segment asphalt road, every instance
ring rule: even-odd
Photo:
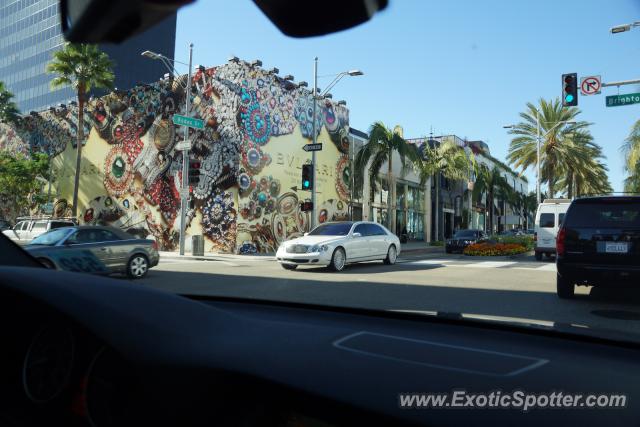
[[[640,291],[599,289],[578,286],[576,300],[560,300],[555,293],[555,265],[552,260],[537,262],[532,257],[491,259],[439,254],[427,255],[407,254],[398,260],[398,264],[389,267],[378,262],[350,265],[342,272],[336,273],[323,268],[299,268],[294,271],[283,270],[272,258],[254,258],[246,260],[237,257],[229,260],[164,260],[139,282],[152,287],[182,294],[214,295],[390,310],[433,313],[461,314],[465,316],[519,321],[559,327],[577,325],[584,329],[598,329],[600,334],[610,335],[614,330],[635,333],[640,342]]]

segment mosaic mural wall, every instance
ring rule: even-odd
[[[85,141],[80,189],[79,215],[81,223],[114,225],[139,236],[155,238],[164,250],[176,249],[178,242],[182,155],[174,146],[183,139],[183,128],[173,125],[172,114],[184,114],[185,94],[191,96],[192,108],[189,114],[204,120],[206,125],[203,130],[190,129],[188,137],[193,147],[191,156],[201,161],[200,182],[191,188],[193,201],[188,212],[187,235],[204,234],[206,251],[235,252],[273,252],[282,241],[300,235],[309,229],[310,213],[300,211],[299,202],[311,196],[308,192],[294,191],[291,187],[300,186],[301,166],[311,158],[301,147],[311,139],[313,130],[313,100],[307,91],[264,70],[239,61],[212,68],[198,70],[188,86],[184,76],[109,94],[90,101],[86,107]],[[54,163],[55,215],[68,215],[73,183],[77,107],[71,105],[25,116],[16,127],[0,123],[0,149],[27,154],[34,151],[50,153]],[[319,222],[344,219],[348,217],[348,110],[327,100],[317,101],[316,128],[318,140],[325,145],[317,157],[318,218]]]

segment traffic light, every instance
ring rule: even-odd
[[[309,164],[304,164],[302,167],[302,190],[309,190],[313,189],[314,182],[313,181],[313,165]]]
[[[201,164],[200,160],[196,159],[189,159],[189,161],[188,180],[189,184],[198,184],[198,183],[200,179],[200,170]]]
[[[300,203],[300,211],[305,212],[312,211],[313,209],[313,203],[310,201],[304,201]]]
[[[562,75],[563,99],[563,106],[578,106],[578,96],[577,92],[578,88],[577,81],[577,73],[571,73]]]

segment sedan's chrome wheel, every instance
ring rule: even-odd
[[[346,256],[344,250],[341,248],[337,248],[334,252],[332,258],[331,264],[330,265],[331,269],[335,271],[339,271],[343,270],[346,262]]]
[[[387,256],[384,260],[384,264],[392,265],[396,263],[397,257],[397,250],[395,246],[391,245],[388,250]]]
[[[146,258],[142,255],[135,255],[129,262],[127,272],[130,278],[141,278],[145,276],[148,270],[148,262]]]

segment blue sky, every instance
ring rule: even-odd
[[[295,39],[284,36],[249,0],[201,0],[179,12],[175,59],[186,60],[188,42],[194,42],[194,63],[208,66],[223,64],[231,54],[247,60],[262,59],[264,68],[278,67],[281,75],[293,74],[297,80],[312,82],[314,55],[319,57],[319,75],[332,74],[355,68],[363,69],[365,76],[343,79],[332,91],[335,100],[344,99],[349,103],[351,126],[365,131],[373,121],[380,120],[390,127],[401,124],[407,137],[427,136],[433,127],[434,134],[450,134],[487,141],[494,156],[504,160],[511,139],[502,126],[516,121],[526,102],[560,96],[562,73],[577,72],[580,76],[600,74],[605,82],[640,78],[640,28],[616,36],[607,32],[611,26],[640,20],[640,0],[603,0],[461,1],[391,0],[388,9],[359,27],[331,35],[307,39]],[[640,119],[640,104],[620,107],[605,107],[605,95],[640,92],[640,85],[604,89],[601,95],[579,98],[582,119],[593,123],[591,131],[607,157],[611,181],[616,191],[622,191],[623,159],[619,149],[635,120]],[[321,78],[318,86],[325,87],[332,78]],[[530,189],[534,187],[534,174],[528,170]]]

